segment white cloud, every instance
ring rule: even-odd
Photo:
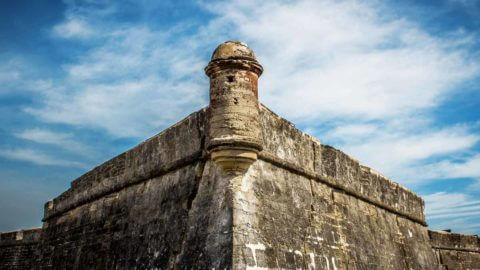
[[[264,103],[271,106],[278,112],[300,122],[321,121],[340,118],[367,119],[387,119],[410,114],[418,110],[432,107],[457,86],[478,73],[479,68],[477,62],[469,58],[468,51],[459,47],[455,40],[431,36],[415,24],[405,19],[393,17],[378,3],[370,5],[363,2],[347,1],[298,1],[278,2],[235,1],[213,6],[212,12],[221,11],[222,22],[227,21],[236,34],[248,41],[256,51],[266,71],[261,81],[261,95]]]
[[[55,34],[63,38],[69,39],[76,38],[81,39],[85,39],[93,36],[95,33],[94,29],[84,20],[80,18],[73,17],[68,19],[64,22],[55,26],[53,30]]]
[[[474,234],[478,234],[478,233],[480,229],[480,223],[475,221],[472,221],[470,218],[466,217],[459,217],[457,218],[449,218],[443,221],[435,220],[435,222],[429,225],[434,227],[431,229],[443,230],[447,229],[451,229],[456,233]]]
[[[467,178],[480,179],[480,154],[477,154],[470,157],[460,159],[455,161],[453,160],[444,160],[431,164],[416,167],[412,166],[410,174],[415,175],[417,179],[422,179],[426,180],[431,179],[438,179],[461,178]],[[476,182],[470,186],[470,190],[476,190],[480,191],[480,185]]]
[[[39,165],[61,166],[68,167],[87,168],[89,167],[80,162],[64,160],[62,159],[58,159],[40,152],[30,149],[18,148],[13,149],[4,149],[0,150],[0,156],[9,159],[30,162]]]
[[[0,94],[10,93],[14,91],[14,86],[21,84],[27,70],[26,65],[22,59],[18,57],[12,55],[4,54],[0,54]]]
[[[80,91],[72,92],[68,89],[54,89],[48,93],[49,99],[45,107],[40,109],[30,108],[25,110],[48,122],[54,122],[67,123],[79,126],[90,127],[102,127],[115,137],[138,136],[144,136],[156,130],[157,132],[168,125],[172,124],[182,116],[191,112],[193,106],[200,108],[203,101],[200,97],[197,83],[184,81],[180,83],[172,82],[156,77],[148,77],[137,81],[133,80],[109,84],[98,83],[84,84]]]
[[[426,210],[427,214],[434,217],[445,214],[455,215],[459,212],[472,211],[476,211],[480,210],[480,200],[472,200],[468,195],[461,193],[453,193],[439,192],[424,196],[426,203]],[[457,210],[452,211],[453,207]]]
[[[63,142],[71,142],[70,140],[71,134],[61,133],[57,133],[47,130],[36,128],[34,129],[28,129],[23,131],[23,132],[16,134],[17,137],[24,139],[30,140],[41,143],[54,144],[60,144]]]
[[[376,169],[402,183],[411,185],[418,184],[418,180],[434,179],[437,178],[443,179],[467,174],[466,170],[474,170],[475,165],[467,163],[460,162],[455,166],[451,166],[450,161],[444,161],[433,163],[435,165],[424,165],[422,161],[434,157],[440,157],[457,153],[470,149],[480,140],[480,136],[471,133],[468,128],[461,126],[454,126],[449,128],[439,129],[433,129],[413,132],[406,128],[399,129],[389,127],[385,127],[374,134],[356,139],[354,135],[343,137],[342,149],[360,159],[361,163],[366,164]],[[442,166],[443,170],[436,170]]]
[[[33,141],[37,143],[44,144],[49,144],[58,146],[65,150],[89,157],[95,156],[97,154],[91,148],[75,140],[73,134],[69,133],[55,132],[49,130],[37,128],[27,129],[19,133],[15,134],[16,137],[27,140]]]
[[[480,200],[475,200],[469,195],[462,193],[456,193],[439,192],[423,196],[425,200],[426,211],[427,219],[432,227],[435,229],[445,229],[449,228],[454,230],[456,232],[473,233],[477,233],[480,228],[479,220],[471,221],[479,218],[480,212]]]
[[[376,125],[372,124],[349,124],[341,125],[341,124],[337,126],[332,130],[323,135],[332,139],[336,138],[355,137],[360,136],[362,137],[370,135],[376,132],[378,128]]]
[[[252,46],[266,71],[260,80],[260,95],[262,102],[278,113],[314,132],[320,139],[334,142],[336,146],[359,159],[363,163],[374,168],[404,184],[419,185],[435,179],[443,179],[447,176],[472,175],[468,161],[475,153],[468,152],[478,143],[480,137],[467,127],[458,125],[436,129],[436,121],[429,116],[429,110],[441,104],[453,94],[462,91],[463,86],[472,79],[478,78],[480,72],[479,57],[469,52],[469,48],[475,41],[470,33],[464,30],[438,36],[426,32],[418,23],[391,13],[388,7],[377,1],[364,2],[352,1],[306,1],[233,1],[210,5],[211,11],[219,15],[218,22],[228,26],[226,31],[231,31]],[[444,166],[446,174],[427,175],[428,166],[442,166],[448,163],[454,166]],[[334,127],[328,131],[314,131],[323,121]],[[453,161],[461,153],[462,160]]]
[[[44,97],[40,106],[28,107],[24,110],[34,115],[43,121],[53,123],[64,123],[84,127],[104,129],[114,137],[146,137],[167,127],[193,111],[205,105],[208,91],[207,79],[203,72],[203,68],[206,63],[198,56],[197,44],[193,38],[172,42],[172,36],[186,29],[180,26],[166,31],[156,31],[147,26],[125,25],[104,22],[115,8],[104,7],[105,12],[89,11],[87,7],[78,7],[74,5],[67,13],[67,20],[54,28],[54,30],[68,24],[72,19],[81,17],[86,25],[95,25],[95,34],[100,38],[98,44],[76,60],[62,65],[67,75],[63,79],[57,80],[51,85],[44,88],[43,93]]]
[[[59,29],[73,21],[72,32],[85,33],[79,25],[89,24],[88,20],[96,23],[96,28],[106,40],[74,63],[64,66],[69,75],[67,83],[89,80],[100,80],[104,83],[114,85],[121,81],[141,81],[148,77],[157,77],[160,85],[176,84],[178,88],[193,87],[197,99],[200,93],[207,91],[207,84],[198,84],[199,78],[204,79],[201,71],[206,61],[200,57],[199,44],[210,45],[213,37],[234,36],[247,41],[255,50],[266,71],[260,82],[260,96],[265,104],[293,121],[305,123],[339,119],[393,119],[435,106],[457,86],[478,73],[478,63],[456,42],[464,36],[441,38],[432,36],[410,21],[391,15],[379,3],[371,4],[352,1],[304,1],[230,1],[217,4],[203,4],[216,14],[215,19],[199,29],[198,34],[184,37],[181,28],[160,32],[145,27],[99,24],[100,19],[112,13],[84,12],[80,14],[70,11],[66,21],[54,28]],[[64,100],[67,104],[61,108],[50,108],[54,102],[50,102],[40,115],[47,120],[66,121],[71,117],[55,119],[45,116],[53,113],[61,115],[66,107],[78,107],[75,92],[86,92],[97,87],[99,92],[105,89],[104,84],[73,84],[67,93],[74,98]],[[113,132],[106,121],[93,121],[86,119],[84,124],[102,126]],[[158,89],[158,98],[170,98],[171,89]],[[184,105],[192,107],[200,103],[185,99]],[[117,106],[112,113],[123,109]],[[144,100],[152,97],[147,94]]]
[[[4,68],[3,66],[0,71],[0,82],[2,83],[6,83],[18,80],[20,77],[20,72],[16,70],[6,70],[5,66]]]
[[[42,79],[44,76],[41,69],[38,69],[31,63],[24,56],[6,53],[4,54],[0,53],[0,94],[6,94],[17,93],[21,91],[42,91],[52,86],[52,80],[46,79]]]
[[[435,128],[435,121],[428,112],[462,89],[463,85],[478,77],[480,68],[478,57],[469,52],[469,46],[476,42],[471,33],[461,30],[442,36],[435,36],[422,29],[421,25],[391,12],[381,1],[267,1],[239,0],[216,3],[199,3],[213,14],[214,18],[192,31],[183,25],[160,31],[146,25],[115,24],[107,19],[115,12],[115,7],[104,6],[99,10],[89,7],[71,7],[66,14],[66,20],[53,29],[63,29],[65,37],[86,37],[91,34],[91,25],[95,25],[95,35],[102,37],[100,43],[72,62],[65,64],[66,77],[44,87],[44,104],[25,110],[44,121],[105,129],[114,137],[146,136],[166,127],[190,112],[206,104],[208,85],[202,69],[207,62],[205,51],[212,51],[217,42],[229,39],[239,39],[247,42],[254,50],[265,71],[260,80],[260,97],[262,102],[284,117],[301,124],[323,139],[332,140],[344,151],[357,157],[365,164],[375,168],[403,183],[420,183],[421,177],[440,178],[439,174],[429,173],[440,167],[449,167],[447,175],[472,175],[468,162],[476,153],[462,154],[460,160],[453,160],[453,156],[472,150],[480,138],[463,125]],[[332,126],[332,130],[321,133],[314,128],[325,122]],[[431,157],[439,161],[430,163]]]

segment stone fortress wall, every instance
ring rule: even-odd
[[[257,102],[257,80],[262,70],[250,49],[241,43],[227,42],[218,47],[207,70],[212,82],[210,106],[195,113],[132,149],[106,162],[72,182],[70,189],[46,204],[43,228],[0,234],[0,269],[333,269],[480,269],[480,242],[478,237],[427,230],[424,214],[424,202],[420,197],[341,152],[296,129],[294,125]]]
[[[430,241],[436,255],[438,262],[447,269],[480,269],[480,239],[478,236],[457,234],[443,231],[429,231]]]
[[[10,232],[0,233],[0,269],[34,269],[41,251],[39,248],[39,244],[42,231],[41,227],[36,229],[33,229]]]

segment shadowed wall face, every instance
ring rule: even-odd
[[[38,267],[41,251],[39,246],[42,230],[40,229],[30,229],[28,230],[22,230],[14,232],[0,233],[0,269],[34,269]]]
[[[231,236],[227,229],[231,227],[230,208],[226,207],[223,194],[227,189],[224,182],[214,177],[215,171],[202,156],[204,138],[205,110],[193,114],[174,126],[94,170],[96,172],[78,180],[66,194],[53,201],[47,211],[43,230],[41,266],[47,268],[82,269],[130,269],[134,268],[183,269],[190,266],[226,268],[231,265],[229,251]],[[121,173],[114,174],[108,173],[108,169],[119,162],[123,163]],[[226,234],[216,235],[214,231],[226,231]]]

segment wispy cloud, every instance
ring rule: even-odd
[[[54,33],[60,37],[65,38],[76,38],[85,39],[90,37],[94,35],[95,33],[94,29],[89,25],[86,21],[79,18],[69,18],[68,20],[58,25],[53,28]]]
[[[15,62],[11,60],[5,65],[0,66],[0,82],[2,83],[6,83],[18,80],[21,76],[20,75],[20,70],[19,72],[16,66],[19,64]]]
[[[478,190],[476,191],[480,190],[480,177],[478,176],[474,176],[478,179],[474,179],[476,180],[469,186],[469,189],[474,190]]]
[[[341,144],[347,153],[353,153],[359,156],[362,162],[375,168],[403,183],[418,185],[424,184],[426,180],[444,179],[458,177],[472,177],[477,157],[468,155],[468,151],[479,142],[480,137],[464,126],[456,126],[440,129],[433,129],[426,127],[406,127],[399,129],[388,126],[382,128],[378,127],[379,131],[374,134],[351,135],[343,137]],[[453,161],[449,160],[454,158],[456,153],[467,154],[463,159]],[[436,160],[429,162],[432,157]]]
[[[459,193],[454,193],[439,192],[428,195],[422,197],[425,199],[427,219],[431,222],[432,226],[437,229],[453,229],[457,232],[478,232],[480,225],[478,218],[480,214],[480,200],[476,200],[467,194]],[[445,221],[446,218],[449,221]]]
[[[478,74],[479,68],[478,62],[470,57],[467,50],[458,45],[457,40],[461,38],[435,37],[422,30],[420,26],[404,18],[396,17],[379,3],[372,4],[352,1],[311,1],[277,2],[235,1],[213,5],[211,10],[218,13],[223,22],[227,21],[234,32],[244,38],[255,48],[266,71],[261,81],[264,101],[278,111],[298,121],[322,121],[340,118],[347,118],[364,120],[398,118],[436,105],[451,91],[468,79]]]
[[[425,180],[432,179],[466,178],[480,179],[480,154],[476,154],[470,157],[458,159],[456,161],[450,160],[443,160],[439,162],[434,163],[416,167],[412,166],[412,175],[417,175],[416,178]],[[470,187],[475,190],[480,190],[480,186],[474,183]]]
[[[167,126],[193,110],[206,104],[208,85],[202,69],[207,62],[204,51],[212,49],[217,40],[238,39],[246,41],[255,51],[266,70],[260,81],[260,97],[262,102],[284,116],[304,126],[320,138],[330,141],[362,161],[403,183],[411,183],[428,175],[429,168],[451,166],[449,175],[463,175],[454,171],[465,170],[475,153],[471,153],[460,160],[452,161],[450,155],[471,149],[480,138],[462,125],[438,128],[428,111],[438,106],[474,78],[479,76],[480,66],[478,57],[470,52],[469,47],[476,41],[464,30],[437,37],[422,29],[419,24],[390,12],[388,7],[379,2],[337,1],[224,1],[199,4],[213,14],[209,21],[186,26],[180,23],[172,28],[160,31],[145,25],[114,23],[110,18],[116,14],[117,9],[114,3],[107,2],[99,6],[70,4],[64,21],[52,28],[65,38],[102,38],[100,42],[74,61],[63,64],[66,77],[56,80],[43,90],[43,104],[24,109],[43,121],[104,129],[114,137],[146,136]],[[328,130],[318,129],[319,123],[328,123],[332,128]],[[95,37],[88,31],[95,24]],[[425,168],[417,164],[429,164]]]
[[[56,158],[48,155],[31,149],[19,148],[12,149],[0,149],[0,156],[9,159],[29,162],[38,165],[62,166],[67,167],[88,168],[88,166],[80,162],[72,161],[65,160]]]
[[[146,26],[99,25],[96,33],[102,37],[102,42],[74,61],[63,66],[67,76],[55,82],[50,88],[43,91],[44,105],[25,108],[25,111],[34,115],[43,121],[104,129],[115,137],[145,137],[166,127],[185,115],[205,104],[207,93],[207,80],[202,71],[204,63],[197,53],[197,44],[190,39],[176,43],[172,42],[172,35],[182,31],[182,27],[171,30],[175,32],[153,30]],[[93,12],[87,19],[95,21],[106,14]]]
[[[26,72],[26,64],[21,57],[15,55],[7,54],[0,54],[0,94],[4,94],[13,92],[18,86],[22,81]]]
[[[218,15],[217,22],[225,26],[225,32],[231,31],[249,43],[255,50],[266,70],[261,80],[260,94],[263,102],[279,113],[313,131],[321,140],[325,139],[360,159],[362,163],[376,168],[397,181],[411,185],[420,185],[432,180],[446,178],[438,173],[433,177],[427,177],[425,170],[429,167],[444,167],[450,177],[473,176],[468,171],[476,159],[473,150],[480,138],[466,125],[456,125],[439,128],[429,111],[442,104],[455,93],[468,90],[468,82],[479,77],[480,69],[478,56],[469,50],[475,43],[471,33],[463,30],[442,35],[433,35],[423,29],[419,23],[392,13],[388,7],[379,2],[337,1],[305,1],[277,2],[237,1],[222,2],[209,5],[211,11]],[[332,129],[325,131],[320,123],[327,123]],[[462,159],[457,158],[462,152]]]
[[[16,137],[27,140],[42,144],[48,144],[57,146],[65,150],[79,154],[85,156],[92,156],[96,155],[95,151],[88,146],[81,143],[75,140],[73,133],[54,132],[46,129],[34,128],[32,129],[27,129],[14,135],[17,136]]]
[[[73,92],[69,89],[58,89],[46,94],[50,97],[43,108],[27,108],[26,111],[48,122],[65,123],[78,126],[89,127],[100,127],[107,130],[113,137],[140,136],[145,136],[155,130],[159,131],[169,124],[173,124],[180,117],[189,113],[194,107],[201,108],[200,104],[204,103],[200,96],[198,84],[194,82],[185,82],[181,83],[171,82],[154,76],[137,80],[133,79],[124,82],[106,83],[95,83],[87,84]]]
[[[325,133],[324,136],[330,138],[334,139],[337,138],[347,138],[360,136],[363,137],[368,136],[377,131],[378,131],[378,126],[374,124],[360,124],[348,123],[350,124],[341,125],[341,124],[335,127],[331,130]]]
[[[452,229],[454,233],[476,234],[477,234],[480,229],[480,222],[476,221],[471,222],[473,221],[471,219],[463,217],[458,217],[460,218],[447,218],[442,221],[438,221],[434,223],[432,223],[434,227],[433,229],[442,230],[448,229]]]

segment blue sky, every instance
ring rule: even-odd
[[[207,104],[208,82],[203,70],[214,48],[225,40],[241,40],[253,48],[265,70],[259,82],[259,94],[261,102],[323,142],[337,147],[424,197],[426,201],[427,221],[432,228],[453,230],[466,233],[480,233],[480,23],[480,0],[416,1],[151,1],[25,1],[16,0],[0,3],[0,215],[0,231],[39,226],[44,203],[67,189],[71,181],[96,165],[130,148]]]

